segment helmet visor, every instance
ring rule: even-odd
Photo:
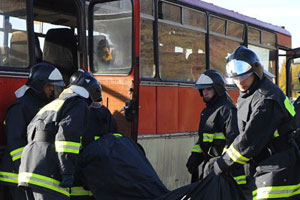
[[[228,78],[234,78],[242,75],[246,73],[252,69],[252,66],[246,62],[241,60],[236,60],[234,59],[232,60],[226,64],[226,73]]]

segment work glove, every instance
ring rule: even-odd
[[[191,174],[195,173],[198,167],[204,160],[205,159],[203,153],[199,153],[193,152],[192,153],[188,159],[187,164],[186,162],[186,166],[190,174]]]
[[[62,180],[60,184],[59,185],[59,186],[64,188],[71,187],[73,184],[74,180],[74,176],[72,175],[62,175]]]

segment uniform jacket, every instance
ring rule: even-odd
[[[86,127],[89,109],[87,100],[75,94],[65,94],[64,96],[53,101],[42,108],[37,114],[28,126],[28,143],[24,149],[21,160],[21,165],[19,171],[19,186],[24,187],[30,187],[33,189],[44,190],[58,195],[69,196],[69,191],[65,188],[58,187],[61,180],[61,175],[74,175],[75,168],[80,148],[80,138]]]
[[[198,133],[199,135],[199,139],[197,143],[202,151],[206,159],[211,159],[209,158],[220,156],[222,153],[225,146],[229,146],[238,134],[237,120],[237,116],[236,114],[237,110],[235,106],[228,100],[226,94],[210,101],[201,113],[201,120],[200,120]]]
[[[4,120],[5,128],[5,132],[7,144],[4,155],[1,165],[0,170],[0,182],[6,184],[10,184],[17,185],[17,176],[19,168],[21,155],[24,148],[27,143],[27,126],[38,111],[42,107],[46,104],[47,98],[37,94],[30,88],[23,96],[15,100],[8,108],[5,115],[5,122]]]
[[[264,76],[262,80],[256,79],[250,88],[245,92],[241,92],[240,96],[237,102],[238,106],[238,119],[240,135],[234,140],[233,144],[229,147],[224,156],[217,160],[218,166],[224,171],[234,166],[250,163],[251,168],[253,172],[251,175],[255,177],[256,191],[253,192],[253,198],[260,199],[265,199],[272,195],[279,198],[281,194],[285,197],[293,196],[294,191],[283,188],[288,185],[295,186],[300,182],[299,174],[295,168],[299,162],[299,156],[292,144],[289,141],[289,134],[294,130],[293,121],[293,117],[295,113],[294,109],[289,100],[280,89]],[[279,186],[276,188],[267,188],[267,186]]]

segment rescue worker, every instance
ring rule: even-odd
[[[89,105],[93,102],[101,100],[101,85],[91,74],[80,69],[73,77],[77,77],[68,88],[63,91],[60,97],[43,107],[32,120],[27,129],[28,137],[28,143],[23,150],[19,172],[19,186],[27,190],[32,190],[34,199],[51,200],[56,200],[69,199],[70,193],[69,189],[72,185],[74,180],[74,173],[80,147],[80,138],[86,128],[89,110]]]
[[[249,173],[249,184],[252,193],[252,197],[246,196],[250,199],[254,199],[258,200],[265,199],[300,199],[299,193],[300,173],[299,167],[300,163],[299,158],[299,153],[292,136],[294,131],[293,118],[296,114],[293,106],[283,92],[264,75],[263,67],[256,53],[244,46],[240,46],[227,58],[226,70],[227,76],[231,78],[240,91],[240,95],[237,102],[238,116],[239,134],[234,141],[222,156],[214,164],[214,172],[218,175],[229,172],[237,166],[250,164]]]
[[[188,170],[192,175],[192,182],[196,182],[199,178],[198,171],[198,167],[202,162],[202,171],[200,174],[200,179],[206,177],[211,171],[215,158],[221,156],[224,149],[229,146],[238,134],[237,117],[236,112],[237,112],[236,108],[232,103],[230,98],[227,94],[224,80],[220,73],[214,70],[207,70],[196,80],[195,88],[199,90],[200,95],[207,106],[202,110],[198,133],[199,135],[199,140],[194,146],[191,154],[187,162],[186,166]],[[243,183],[243,179],[238,182]]]
[[[64,86],[64,84],[62,76],[58,69],[53,65],[45,62],[41,62],[32,67],[27,81],[25,85],[16,90],[15,94],[17,98],[8,108],[5,115],[5,122],[4,120],[5,127],[6,141],[7,145],[5,151],[4,157],[2,160],[0,171],[0,183],[3,184],[8,185],[10,195],[13,200],[22,200],[26,199],[24,191],[17,188],[17,180],[20,163],[21,154],[24,147],[27,143],[27,127],[31,120],[39,110],[42,107],[52,100],[53,96],[54,85],[60,86]]]
[[[96,139],[102,138],[101,137],[101,136],[107,133],[117,133],[118,131],[117,123],[115,119],[107,107],[98,102],[91,103],[90,110],[88,124],[87,130],[84,133],[82,139],[82,144],[83,148]]]

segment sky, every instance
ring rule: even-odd
[[[201,0],[207,2],[212,3],[217,6],[228,9],[228,10],[232,10],[241,14],[249,16],[265,22],[270,23],[277,26],[284,26],[286,30],[290,32],[292,36],[292,48],[300,47],[300,0]]]

